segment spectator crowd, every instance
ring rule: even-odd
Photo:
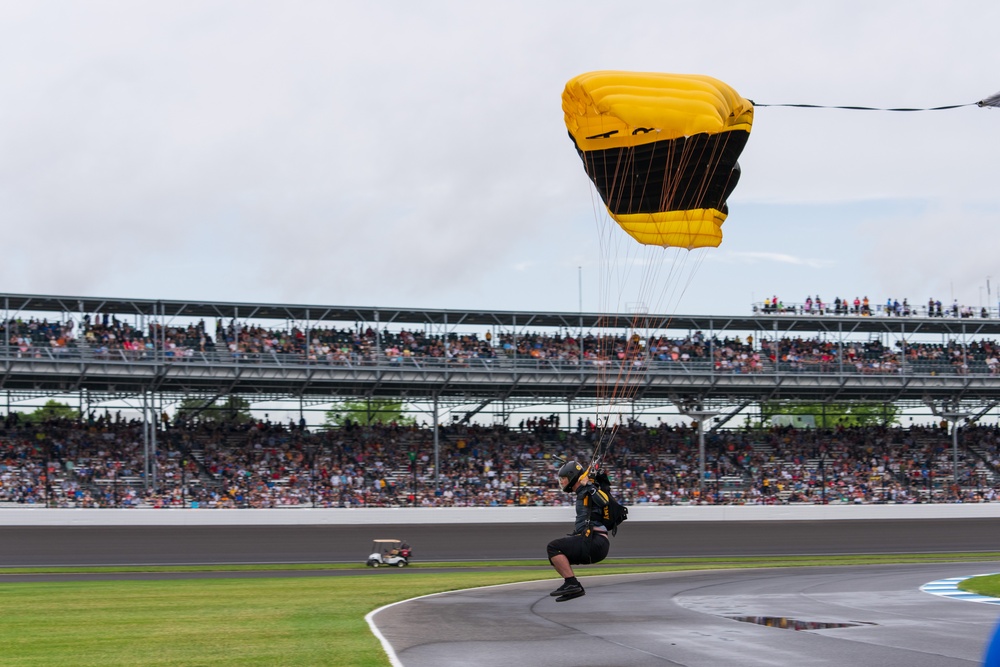
[[[0,325],[0,336],[10,340],[11,355],[41,357],[47,350],[56,355],[82,349],[95,356],[138,360],[158,355],[169,361],[197,357],[217,360],[276,361],[289,359],[309,363],[395,365],[434,362],[468,365],[475,359],[487,364],[516,360],[566,366],[626,364],[638,369],[663,368],[679,362],[689,369],[733,373],[787,372],[856,373],[1000,374],[1000,342],[984,338],[932,342],[907,340],[886,335],[865,339],[835,339],[829,336],[739,336],[707,335],[699,331],[680,335],[661,332],[641,335],[623,328],[619,333],[501,332],[435,334],[419,330],[379,331],[365,325],[352,328],[310,327],[308,335],[299,328],[273,329],[247,323],[216,321],[213,335],[204,320],[186,326],[137,328],[113,316],[84,317],[80,328],[71,320],[63,323],[13,319]]]
[[[257,421],[233,427],[213,423],[165,424],[158,433],[155,455],[146,460],[142,423],[111,416],[36,424],[11,413],[0,424],[0,503],[72,507],[234,508],[399,506],[504,506],[559,505],[573,500],[559,490],[554,474],[562,458],[589,461],[598,434],[592,422],[580,421],[572,428],[560,427],[558,418],[532,419],[515,426],[450,425],[440,428],[438,454],[435,458],[433,431],[425,426],[357,425],[312,432],[297,425]],[[993,502],[1000,487],[1000,429],[977,425],[962,430],[958,481],[953,478],[951,437],[943,425],[822,429],[752,428],[719,430],[706,436],[705,478],[699,479],[697,430],[687,425],[645,425],[635,422],[618,427],[603,462],[625,504],[725,504]]]
[[[906,297],[901,302],[894,298],[888,298],[885,303],[872,303],[867,296],[861,297],[855,296],[853,300],[837,297],[831,302],[824,302],[820,296],[807,295],[802,302],[786,303],[776,295],[765,298],[764,303],[756,303],[752,305],[753,313],[803,315],[832,315],[866,317],[877,315],[891,317],[913,317],[987,318],[991,317],[990,309],[984,306],[974,307],[960,304],[955,298],[949,306],[932,297],[925,304],[911,305]]]

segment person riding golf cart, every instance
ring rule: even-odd
[[[404,567],[408,564],[411,553],[411,549],[409,544],[402,540],[392,539],[375,539],[373,542],[372,551],[366,562],[366,566],[375,567],[393,565],[399,567]]]

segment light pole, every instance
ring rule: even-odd
[[[703,502],[704,494],[705,464],[705,450],[704,429],[703,422],[718,415],[717,411],[706,410],[702,409],[694,409],[686,412],[685,414],[696,422],[698,427],[699,468],[698,484],[699,496],[699,502]]]
[[[824,506],[826,503],[826,470],[825,466],[826,454],[824,451],[820,456],[819,466],[821,475],[821,502]]]
[[[951,423],[952,427],[953,480],[955,496],[957,501],[959,494],[958,455],[958,437],[959,421],[967,418],[970,414],[957,411],[942,412],[940,416]]]

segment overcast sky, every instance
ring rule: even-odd
[[[599,309],[601,250],[590,185],[564,127],[559,98],[566,80],[587,70],[612,69],[709,74],[756,102],[920,107],[974,102],[1000,90],[994,43],[1000,8],[996,2],[559,2],[200,2],[102,2],[46,3],[4,2],[0,36],[0,207],[5,251],[0,267],[0,291],[119,297],[454,308],[576,311]],[[684,313],[745,314],[754,300],[775,293],[790,302],[812,296],[959,300],[972,305],[1000,293],[1000,194],[997,187],[1000,110],[971,107],[946,112],[894,113],[758,108],[720,248],[679,260],[698,267],[677,308]]]

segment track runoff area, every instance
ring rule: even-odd
[[[680,507],[635,507],[619,532],[606,565],[576,569],[589,590],[586,597],[558,605],[547,594],[560,581],[544,562],[544,544],[570,530],[573,508],[476,508],[389,510],[121,510],[0,510],[0,567],[49,566],[63,573],[1,574],[0,585],[59,581],[59,586],[75,586],[89,609],[99,586],[116,586],[112,608],[137,585],[156,585],[166,598],[203,593],[208,629],[180,626],[178,633],[205,633],[204,646],[222,646],[243,664],[277,664],[252,638],[225,639],[240,633],[221,610],[214,586],[264,587],[268,590],[239,598],[264,629],[276,625],[275,610],[289,605],[288,618],[298,618],[319,594],[325,615],[341,624],[315,635],[312,623],[292,633],[284,664],[331,664],[309,655],[339,656],[335,664],[461,664],[475,650],[478,664],[509,664],[513,655],[528,665],[544,654],[546,664],[559,665],[564,646],[586,646],[585,661],[572,664],[754,664],[753,651],[777,650],[790,660],[766,664],[836,664],[870,664],[892,665],[896,653],[912,665],[968,664],[984,650],[997,611],[963,611],[977,606],[919,592],[920,586],[933,581],[1000,571],[999,507],[988,505],[926,505],[922,506]],[[414,547],[411,567],[370,569],[363,566],[373,538],[403,538]],[[103,664],[144,664],[183,649],[120,636],[133,657],[102,656]],[[930,652],[919,631],[903,633],[899,619],[918,629],[925,620],[928,613],[952,633],[936,640],[951,653]],[[906,561],[909,554],[938,554],[937,561],[844,566],[849,554]],[[72,626],[74,608],[63,590],[59,608],[47,611]],[[743,662],[726,663],[735,636],[743,637]],[[586,621],[598,612],[620,619],[603,630]],[[90,624],[79,631],[109,642],[108,631]],[[480,629],[467,635],[482,644],[460,642],[462,629],[472,622]],[[143,604],[137,602],[128,622],[143,625]],[[883,606],[902,597],[906,603],[894,617]],[[156,611],[156,624],[176,613],[173,607]],[[482,585],[516,580],[534,582],[480,589]],[[669,568],[700,567],[711,572],[664,572]],[[54,654],[41,664],[75,664]],[[660,573],[618,575],[640,566]],[[721,570],[748,559],[753,569]],[[627,619],[636,636],[624,637],[621,619]],[[67,571],[68,566],[98,567],[93,573]],[[660,565],[626,564],[639,559],[655,559]],[[759,569],[778,558],[782,569]],[[237,664],[220,657],[201,664]],[[467,591],[421,597],[457,587]],[[116,579],[152,579],[161,581],[110,581]]]

